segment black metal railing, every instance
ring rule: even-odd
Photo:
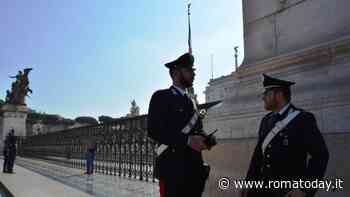
[[[102,124],[91,126],[75,128],[61,131],[22,138],[18,138],[18,155],[25,157],[29,157],[47,160],[69,167],[85,169],[85,154],[87,150],[88,142],[95,141],[97,145],[94,169],[95,172],[123,177],[133,178],[146,181],[155,181],[153,174],[153,169],[155,157],[155,151],[156,143],[148,137],[146,132],[147,128],[147,116],[143,115],[131,118],[122,118],[110,123]]]

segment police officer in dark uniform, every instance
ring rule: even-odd
[[[209,148],[205,142],[206,136],[202,130],[202,124],[201,119],[197,117],[196,105],[186,93],[186,89],[192,86],[195,74],[193,66],[194,58],[191,54],[186,53],[174,61],[165,64],[169,71],[173,83],[171,87],[167,89],[156,91],[152,96],[149,107],[148,120],[148,135],[158,143],[157,155],[155,170],[155,174],[159,181],[161,197],[184,197],[188,196],[195,197],[200,197],[204,189],[205,181],[208,175],[208,172],[203,164],[201,151]]]
[[[5,141],[4,152],[4,157],[3,172],[6,173],[13,173],[14,159],[15,161],[16,153],[16,139],[14,135],[14,130],[12,129],[8,134],[6,137]]]
[[[271,111],[262,119],[258,134],[258,141],[252,157],[246,179],[252,181],[264,181],[265,187],[268,181],[295,181],[304,180],[302,181],[322,180],[325,173],[329,157],[329,153],[324,140],[318,128],[315,117],[312,113],[305,111],[294,106],[291,102],[291,91],[290,87],[296,83],[273,78],[264,74],[264,78],[263,85],[265,90],[263,94],[263,98],[266,110]],[[308,189],[299,185],[300,188],[283,188],[245,189],[241,191],[241,196],[256,197],[266,196],[273,197],[310,197],[315,195],[317,189]]]
[[[7,173],[9,168],[9,152],[10,154],[9,145],[9,139],[7,135],[4,142],[3,154],[4,156],[3,171],[3,173]]]

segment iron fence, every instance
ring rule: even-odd
[[[153,174],[153,168],[156,155],[154,151],[156,144],[154,141],[147,137],[147,115],[144,115],[131,118],[121,118],[109,123],[77,128],[22,138],[18,138],[18,155],[25,157],[29,157],[47,160],[69,167],[82,169],[86,170],[85,161],[85,156],[89,142],[93,141],[97,143],[94,171],[100,173],[124,177],[132,178],[145,181],[155,181]]]

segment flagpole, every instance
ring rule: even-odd
[[[188,29],[189,27],[188,32],[188,51],[191,55],[192,53],[192,49],[191,36],[191,32],[190,17],[191,13],[190,15],[190,9],[191,3],[189,3],[187,7],[188,7]]]
[[[215,55],[211,54],[211,80],[215,79],[213,78],[213,74],[214,60],[214,56]]]
[[[190,15],[190,9],[191,3],[188,3],[187,8],[188,8],[187,12],[188,10],[188,29],[189,27],[188,32],[188,53],[192,54],[192,49],[191,36],[191,32],[190,17],[191,13]],[[193,98],[196,103],[197,104],[198,104],[197,97],[197,95],[195,94],[193,86],[189,88],[187,89],[189,90],[187,90],[190,96],[191,97]]]

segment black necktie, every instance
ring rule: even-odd
[[[272,120],[274,126],[278,121],[280,121],[282,117],[279,113],[275,113],[274,115],[273,113]]]

